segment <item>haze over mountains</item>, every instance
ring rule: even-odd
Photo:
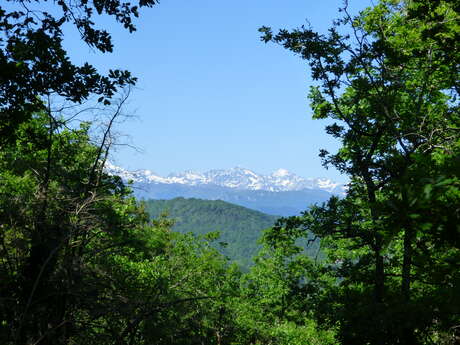
[[[163,177],[150,170],[142,170],[130,171],[107,162],[106,166],[109,173],[118,175],[125,180],[131,180],[136,183],[169,184],[181,184],[194,186],[199,185],[214,185],[238,189],[249,190],[263,190],[275,192],[286,191],[297,191],[305,189],[317,189],[335,193],[342,193],[344,190],[344,185],[334,182],[329,179],[321,178],[304,178],[292,173],[285,169],[279,169],[268,175],[258,174],[251,170],[245,168],[239,167],[228,169],[215,169],[202,173],[189,170],[183,172],[170,174],[166,177]]]
[[[212,170],[202,173],[190,171],[179,173],[171,174],[166,177],[161,176],[149,170],[129,171],[109,163],[107,167],[107,172],[119,176],[126,182],[131,181],[134,192],[137,197],[143,199],[172,199],[177,197],[194,198],[213,200],[221,200],[243,206],[269,214],[281,216],[288,216],[297,214],[306,209],[312,204],[326,201],[334,194],[343,196],[347,188],[343,185],[336,183],[328,179],[314,178],[303,178],[284,169],[280,169],[268,175],[258,174],[251,170],[239,167],[226,170]]]

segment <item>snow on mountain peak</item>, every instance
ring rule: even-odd
[[[318,189],[342,195],[345,191],[345,187],[328,179],[320,178],[304,178],[294,174],[285,169],[279,169],[268,175],[257,174],[251,170],[241,167],[237,167],[225,170],[223,169],[216,169],[201,173],[189,170],[184,172],[170,174],[166,177],[162,177],[149,170],[145,170],[129,171],[110,163],[106,163],[106,170],[109,174],[116,175],[127,181],[131,180],[136,183],[173,184],[179,184],[195,186],[200,185],[214,185],[243,190],[263,190],[276,192],[281,191],[298,191],[306,189]]]
[[[282,177],[290,175],[290,172],[288,170],[280,168],[281,169],[279,169],[272,173],[272,176],[277,177]]]

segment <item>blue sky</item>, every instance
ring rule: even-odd
[[[188,169],[203,171],[214,168],[246,167],[261,173],[268,173],[281,167],[306,177],[326,177],[343,182],[346,178],[333,169],[324,170],[317,155],[320,148],[335,150],[339,145],[324,132],[324,122],[312,120],[306,96],[309,87],[312,83],[306,63],[281,47],[260,42],[258,28],[264,25],[275,29],[297,27],[309,21],[316,30],[325,31],[339,14],[337,10],[342,4],[342,0],[288,0],[284,1],[264,0],[229,1],[209,0],[162,0],[158,6],[141,12],[141,17],[137,22],[138,31],[131,35],[108,19],[97,20],[100,26],[107,26],[113,34],[115,49],[113,54],[100,54],[83,45],[75,32],[65,42],[73,60],[79,62],[88,61],[104,71],[110,68],[122,68],[130,70],[139,80],[126,109],[136,115],[136,119],[122,125],[118,131],[131,136],[128,142],[141,149],[142,153],[126,148],[119,148],[113,155],[115,163],[130,169],[149,169],[163,175]],[[370,0],[350,0],[350,7],[355,11],[369,5]]]

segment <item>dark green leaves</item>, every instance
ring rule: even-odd
[[[62,45],[64,24],[69,23],[73,24],[83,40],[89,45],[104,53],[114,51],[110,33],[103,29],[96,28],[94,13],[107,14],[113,17],[131,32],[136,30],[131,17],[138,17],[138,7],[119,0],[89,2],[81,0],[74,2],[61,0],[56,3],[56,14],[51,14],[43,9],[45,5],[38,1],[28,4],[26,8],[19,2],[11,0],[7,10],[0,7],[0,31],[2,35],[0,42],[0,140],[5,141],[11,137],[19,124],[30,117],[32,113],[43,110],[43,104],[36,99],[52,96],[59,96],[71,102],[82,103],[94,95],[101,97],[104,104],[110,104],[110,99],[120,87],[134,84],[136,80],[129,72],[120,70],[111,70],[108,76],[101,75],[88,63],[78,67],[72,63]],[[150,7],[157,3],[153,0],[144,0],[138,5]]]

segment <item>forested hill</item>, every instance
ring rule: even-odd
[[[191,232],[202,235],[214,231],[219,231],[221,235],[219,242],[224,242],[228,244],[223,250],[223,253],[243,266],[247,266],[251,262],[251,258],[256,254],[258,247],[257,242],[261,235],[263,230],[272,226],[277,218],[277,217],[219,200],[205,200],[192,198],[188,199],[184,198],[176,198],[169,200],[151,200],[145,201],[146,210],[152,217],[156,217],[165,212],[169,215],[168,216],[176,221],[173,229],[182,233]]]
[[[219,33],[219,38],[233,37],[233,26],[253,28],[267,18],[277,26],[285,20],[290,29],[260,28],[261,40],[288,49],[309,67],[305,85],[298,86],[297,79],[268,78],[256,73],[235,80],[251,89],[264,82],[271,89],[295,83],[286,92],[299,95],[307,85],[312,117],[321,121],[337,144],[309,135],[291,119],[256,138],[269,153],[263,166],[283,163],[286,155],[310,165],[307,158],[285,149],[282,156],[272,155],[266,142],[282,142],[299,132],[305,139],[303,146],[326,144],[334,150],[320,149],[322,164],[347,176],[347,192],[332,197],[329,192],[288,187],[308,185],[281,169],[265,179],[245,169],[163,177],[147,172],[122,176],[122,171],[107,171],[106,164],[123,140],[116,125],[131,117],[127,106],[136,81],[128,70],[110,68],[114,61],[126,60],[121,54],[109,60],[98,55],[115,51],[113,43],[126,36],[111,26],[117,23],[132,33],[140,11],[157,4],[160,0],[94,0],[24,1],[0,1],[0,345],[149,345],[228,345],[233,344],[320,345],[460,345],[460,0],[378,0],[362,11],[346,2],[329,30],[316,31],[309,24],[293,29],[294,19],[303,13],[288,1],[281,16],[254,17],[271,6],[261,3]],[[183,63],[161,47],[164,38],[196,57],[210,55],[198,44],[225,11],[238,10],[244,2],[205,13],[201,32],[187,32],[182,41],[174,39],[202,13],[203,6],[178,2],[176,9],[148,15],[169,24],[149,41],[161,61],[170,61],[171,72],[154,81],[159,85],[183,75]],[[193,165],[216,163],[199,142],[186,147],[175,141],[185,133],[196,132],[183,120],[169,135],[150,142],[157,163],[186,163],[156,158],[169,156],[163,149],[176,142],[171,149],[199,159]],[[194,98],[188,91],[193,88],[206,95],[194,81],[199,73],[192,73],[154,102],[165,105]],[[291,112],[292,98],[274,97],[248,97],[244,109],[276,106],[273,116]],[[73,31],[97,53],[98,68],[67,49],[67,34]],[[226,145],[228,137],[217,138],[214,128],[227,128],[234,113],[231,108],[215,117],[213,126],[202,133],[203,143]],[[218,80],[240,69],[212,56],[219,64],[210,71]],[[166,210],[177,222],[174,232],[169,218],[151,219],[137,198],[169,200],[145,202],[153,217]],[[219,242],[229,242],[222,252],[246,267],[255,253],[254,265],[242,272],[218,252]],[[208,117],[198,117],[203,101],[185,114],[200,126]],[[228,108],[227,97],[214,100],[210,111]],[[260,61],[245,43],[242,53],[251,63]],[[229,144],[223,158],[240,157],[238,148]],[[215,230],[221,230],[221,239],[192,235]],[[161,134],[163,126],[141,128],[147,134]],[[228,89],[210,81],[206,83],[225,96]],[[142,76],[142,65],[133,51],[130,59],[140,67],[135,71]],[[172,109],[157,116],[178,117],[182,112]],[[313,1],[310,16],[323,12]],[[214,40],[208,42],[212,53],[220,48]],[[179,196],[219,200],[174,199]],[[274,220],[281,207],[286,217]],[[281,63],[272,69],[283,71],[288,67]],[[145,186],[145,197],[134,192]],[[247,40],[245,31],[238,32],[238,38]],[[254,125],[248,127],[249,133],[260,130]],[[154,36],[150,25],[144,35]],[[193,20],[183,23],[184,13]],[[260,247],[256,244],[265,227]],[[187,135],[186,143],[196,141]]]

